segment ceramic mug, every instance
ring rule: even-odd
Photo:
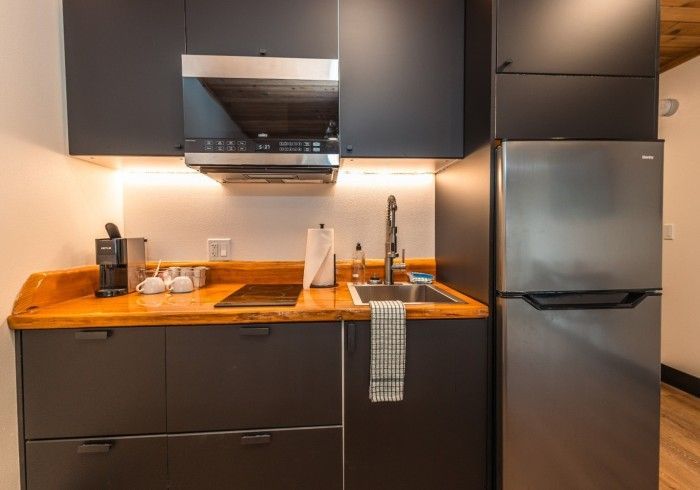
[[[156,294],[164,292],[166,288],[165,282],[159,277],[148,277],[136,286],[136,291],[143,294]]]
[[[194,291],[194,286],[193,282],[191,278],[186,276],[181,276],[173,279],[168,286],[168,290],[173,293],[185,293]]]

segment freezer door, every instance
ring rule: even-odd
[[[497,289],[502,292],[655,289],[661,288],[661,250],[663,142],[552,141],[506,141],[497,149]]]
[[[497,320],[500,350],[500,393],[502,476],[504,489],[636,489],[658,489],[660,321],[660,296],[649,296],[632,309],[540,310],[520,298],[497,299]]]

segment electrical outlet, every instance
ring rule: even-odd
[[[664,224],[663,227],[663,239],[666,240],[674,240],[675,238],[675,225],[673,224]]]
[[[208,261],[224,261],[231,260],[231,238],[221,238],[217,239],[207,239],[208,251]]]

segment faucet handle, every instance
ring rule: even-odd
[[[392,270],[406,270],[405,253],[405,249],[402,249],[401,260],[401,262],[392,264]]]

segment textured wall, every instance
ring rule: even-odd
[[[14,342],[13,335],[4,321],[22,284],[31,272],[94,263],[94,237],[101,234],[105,220],[121,221],[122,208],[120,179],[117,172],[66,157],[64,94],[60,0],[6,0],[0,10],[0,65],[3,75],[0,79],[0,254],[3,263],[0,278],[0,489],[19,489],[19,481]]]
[[[676,224],[676,240],[664,240],[663,259],[662,357],[663,363],[696,376],[700,376],[700,322],[697,309],[697,294],[700,289],[700,194],[698,188],[700,175],[700,56],[661,74],[660,91],[661,98],[677,98],[681,106],[675,116],[660,118],[660,138],[665,139],[664,222]]]
[[[124,217],[126,234],[148,237],[149,259],[188,260],[207,260],[206,238],[231,237],[233,245],[232,258],[236,260],[296,260],[304,258],[306,229],[322,223],[335,229],[335,249],[339,259],[350,258],[358,240],[362,243],[368,257],[378,258],[383,256],[386,197],[393,192],[398,202],[399,248],[405,248],[408,257],[434,257],[434,176],[430,174],[392,175],[341,174],[336,185],[275,185],[255,184],[222,186],[201,175],[124,173]]]

